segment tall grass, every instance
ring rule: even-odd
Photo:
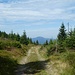
[[[67,66],[65,71],[64,71],[62,75],[75,75],[75,52],[68,52],[66,56],[65,55],[65,60],[68,64],[70,66]]]
[[[7,56],[6,57],[4,56],[0,56],[0,75],[15,75],[15,72],[14,71],[17,65],[17,62],[16,61],[12,59]]]

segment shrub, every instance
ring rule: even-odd
[[[11,41],[5,40],[3,41],[4,40],[0,41],[0,50],[5,50],[12,47],[21,48],[21,44],[20,43],[16,41]]]
[[[52,47],[51,45],[49,49],[47,49],[47,56],[49,56],[55,53],[56,49],[56,48],[53,44]]]
[[[69,37],[71,38],[67,38],[66,41],[66,46],[71,49],[75,49],[75,37]]]
[[[18,42],[13,42],[12,41],[11,46],[19,48],[21,48],[21,44]]]
[[[4,42],[0,41],[0,49],[5,49],[6,45]]]
[[[73,52],[74,53],[70,52],[66,57],[66,59],[68,62],[70,66],[69,71],[69,75],[75,75],[75,53]],[[65,73],[65,75],[66,75],[66,74]]]
[[[0,56],[0,75],[14,75],[14,71],[17,65],[17,62],[15,60],[11,59],[8,57],[6,57]]]
[[[67,59],[69,63],[71,66],[75,66],[75,53],[72,53],[72,52],[68,54],[66,59]]]

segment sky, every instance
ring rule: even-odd
[[[15,33],[19,33],[21,36],[24,30],[25,30],[28,37],[32,37],[31,38],[35,37],[40,36],[48,38],[56,38],[58,33],[59,33],[59,29],[62,23],[64,23],[64,24],[67,30],[68,23],[69,21],[70,28],[71,28],[75,27],[75,0],[0,0],[0,30],[9,33],[12,31]]]

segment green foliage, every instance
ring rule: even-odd
[[[37,46],[39,43],[37,39],[36,44]]]
[[[42,45],[44,45],[44,47],[48,45],[49,45],[49,43],[47,39],[46,42]]]
[[[12,40],[16,39],[15,38],[15,33],[14,35],[12,30],[10,34],[9,33],[9,38]]]
[[[67,47],[70,49],[75,49],[75,27],[73,31],[72,29],[69,33],[70,33],[66,40],[65,39],[66,44],[66,48]]]
[[[20,41],[20,36],[17,32],[16,39],[16,41]]]
[[[64,25],[63,22],[59,31],[58,38],[58,52],[60,52],[60,53],[65,51],[65,47],[64,42],[67,37],[66,30]]]
[[[68,56],[67,54],[66,60],[68,60],[69,64],[75,68],[75,52],[69,52]]]
[[[69,67],[67,68],[66,69],[62,75],[75,75],[75,52],[69,52],[65,58],[65,62],[66,60],[69,64]]]
[[[51,38],[49,42],[50,45],[54,43],[52,42],[54,42]]]
[[[21,35],[20,43],[27,45],[28,45],[29,42],[28,41],[26,34],[26,32],[24,30],[22,37]]]
[[[45,45],[48,45],[48,40],[46,40]]]
[[[11,46],[18,48],[21,48],[21,44],[18,42],[13,42],[12,41]]]
[[[12,47],[21,48],[21,44],[20,43],[16,41],[4,40],[0,40],[0,48],[1,50],[5,50]]]
[[[75,49],[75,37],[69,37],[71,38],[67,38],[66,41],[66,46],[71,49]]]
[[[27,38],[29,43],[32,44],[33,43],[31,38],[27,37],[29,38]]]
[[[14,60],[8,57],[0,56],[0,75],[14,75],[14,71],[17,65],[17,62]]]
[[[57,48],[53,45],[51,45],[50,48],[47,49],[47,56],[49,56],[55,53],[56,49]]]
[[[1,41],[0,42],[0,47],[1,51],[3,48],[4,50],[6,46],[4,45],[6,44]]]
[[[65,42],[61,42],[58,44],[57,50],[60,54],[61,53],[66,51],[65,46]]]
[[[0,30],[0,75],[15,75],[15,73],[14,72],[18,62],[17,62],[22,56],[26,55],[26,53],[30,47],[28,45],[27,47],[28,43],[29,45],[30,39],[26,38],[28,37],[24,35],[26,34],[23,35],[25,36],[24,39],[21,40],[21,41],[25,43],[21,43],[20,42],[21,37],[24,37],[22,35],[20,38],[20,36],[19,34],[15,35],[17,34],[13,33],[13,31],[9,34],[4,33],[6,32],[1,32]],[[25,45],[23,44],[27,44]]]
[[[0,30],[0,37],[4,38],[8,38],[8,34],[5,32],[1,32]]]
[[[29,40],[32,45],[33,43],[31,37]]]
[[[58,51],[60,52],[64,52],[66,47],[70,49],[73,49],[74,51],[75,47],[75,28],[68,33],[68,35],[66,35],[66,32],[64,24],[63,23],[60,29],[60,31],[58,35]]]
[[[56,40],[53,40],[51,39],[48,45],[44,46],[45,48],[46,46],[47,52],[46,50],[47,56],[49,56],[56,53],[57,52],[57,48],[56,44],[57,46],[56,42],[57,44]]]
[[[65,40],[67,35],[66,36],[66,32],[64,24],[62,23],[61,27],[59,31],[58,38],[59,43],[60,42]]]
[[[27,37],[26,32],[24,31],[22,36],[21,36],[17,33],[18,34],[13,33],[13,31],[10,32],[12,33],[7,34],[6,32],[1,32],[0,30],[0,38],[4,39],[2,40],[6,40],[10,39],[12,42],[12,40],[20,42],[22,44],[28,45],[30,42],[32,45],[32,39]]]

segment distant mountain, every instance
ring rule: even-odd
[[[50,39],[49,38],[39,37],[35,37],[37,38],[32,38],[32,41],[35,42],[38,40],[39,44],[43,44],[47,41],[46,40],[50,41]]]

